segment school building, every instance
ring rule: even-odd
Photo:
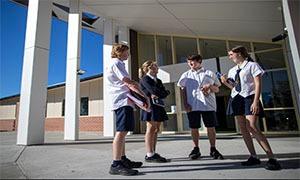
[[[158,76],[171,93],[166,100],[166,109],[170,119],[162,125],[162,133],[189,133],[186,111],[184,111],[177,81],[182,73],[188,69],[186,62],[186,55],[200,53],[204,59],[204,67],[215,72],[227,73],[234,64],[227,58],[227,50],[237,45],[242,45],[246,47],[254,60],[260,64],[266,72],[263,77],[263,83],[261,97],[266,117],[260,119],[259,124],[264,133],[285,134],[299,134],[300,120],[300,68],[299,53],[299,18],[300,2],[296,0],[191,0],[184,1],[176,0],[98,0],[55,0],[51,1],[35,0],[30,0],[29,3],[20,2],[28,7],[27,25],[24,58],[22,85],[20,95],[1,99],[0,114],[0,127],[8,126],[18,130],[17,144],[27,145],[44,143],[44,130],[57,130],[64,131],[64,140],[78,140],[78,131],[102,131],[104,136],[114,136],[114,113],[108,109],[106,102],[110,101],[106,87],[106,67],[110,57],[112,44],[116,42],[127,43],[130,47],[130,57],[127,63],[127,68],[133,79],[138,80],[138,68],[145,60],[156,59],[160,68]],[[67,69],[65,83],[53,86],[47,88],[47,74],[49,47],[49,39],[51,23],[51,15],[68,22]],[[85,28],[103,35],[104,39],[103,52],[103,74],[98,76],[80,80],[80,52],[81,28]],[[228,117],[225,113],[230,90],[222,86],[217,96],[217,109],[218,123],[217,132],[238,132],[237,124],[232,117]],[[135,111],[136,121],[136,126],[133,133],[143,133],[145,129],[144,124],[139,121],[139,111]],[[205,127],[199,130],[205,133]]]

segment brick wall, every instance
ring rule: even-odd
[[[9,119],[5,120],[0,120],[0,131],[12,131],[16,130],[15,124],[15,120],[13,119]]]
[[[103,131],[103,117],[80,117],[79,122],[79,127],[80,131]],[[45,122],[45,131],[64,131],[64,118],[47,118]],[[17,123],[15,123],[14,119],[9,119],[7,120],[0,120],[0,131],[12,131],[16,130],[16,127]]]

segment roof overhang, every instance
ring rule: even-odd
[[[279,34],[283,31],[283,24],[281,6],[281,0],[184,0],[186,1],[178,0],[80,0],[81,4],[82,10],[100,17],[93,25],[98,33],[103,33],[103,21],[107,18],[112,19],[118,24],[126,26],[139,32],[148,33],[205,37],[228,39],[254,40],[265,41],[270,41],[275,36]],[[54,2],[68,7],[69,0],[54,0]],[[65,16],[64,19],[67,19],[67,14],[55,11],[60,17]]]

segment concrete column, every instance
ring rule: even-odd
[[[298,122],[298,126],[300,129],[299,115],[300,117],[300,68],[299,70],[300,65],[299,52],[300,37],[299,33],[300,29],[300,21],[299,23],[300,18],[299,14],[300,10],[300,2],[297,0],[282,0],[283,12],[284,19],[288,34],[289,47],[291,52],[292,58],[288,61],[292,62],[291,67],[291,71],[295,74],[293,79],[297,82],[294,82],[295,86],[293,87],[296,97],[297,110]]]
[[[129,46],[130,46],[129,30],[128,27],[124,26],[119,26],[118,34],[119,38],[119,43],[125,44]],[[127,61],[125,61],[125,63],[126,69],[130,76],[131,76],[131,60],[130,55]]]
[[[111,60],[111,56],[112,46],[115,41],[115,30],[113,21],[107,18],[104,22],[104,32],[103,57],[103,102],[104,106],[103,121],[103,135],[106,136],[114,136],[115,130],[115,117],[114,112],[110,109],[108,105],[111,100],[109,93],[107,90],[107,76],[108,72],[107,68],[109,63]]]
[[[46,105],[48,73],[48,62],[50,41],[51,19],[52,1],[36,0],[30,0],[28,7],[25,44],[23,62],[22,79],[20,101],[20,106],[18,127],[17,142],[18,145],[44,144],[44,126]]]
[[[77,140],[79,136],[79,104],[80,98],[79,100],[80,94],[80,81],[79,76],[77,72],[80,68],[80,62],[81,40],[81,19],[82,13],[80,7],[80,0],[70,0],[69,2],[70,10],[68,20],[68,31],[67,52],[66,79],[65,102],[65,111],[64,134],[64,140]]]

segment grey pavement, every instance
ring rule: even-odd
[[[80,140],[76,141],[64,141],[62,132],[47,132],[45,135],[45,144],[41,145],[23,146],[16,145],[16,132],[0,132],[0,178],[3,179],[30,179],[34,178],[47,179],[63,178],[82,179],[109,179],[113,178],[120,179],[192,179],[248,179],[252,178],[267,179],[300,179],[300,137],[272,137],[268,138],[273,150],[282,166],[282,170],[278,171],[269,171],[264,168],[267,159],[264,152],[255,140],[255,146],[258,154],[262,161],[261,165],[250,167],[244,167],[239,164],[248,158],[248,153],[242,138],[238,135],[231,135],[217,134],[217,148],[224,154],[225,160],[213,160],[209,155],[209,143],[206,136],[201,136],[200,141],[200,146],[202,158],[198,160],[189,160],[187,157],[193,147],[189,134],[177,135],[160,135],[157,147],[157,152],[171,160],[167,163],[147,163],[143,161],[145,154],[144,139],[144,135],[133,135],[127,136],[126,153],[130,159],[144,162],[143,167],[138,169],[141,173],[137,176],[128,176],[110,175],[108,172],[111,162],[112,154],[112,138],[106,138],[98,133],[80,133]]]

